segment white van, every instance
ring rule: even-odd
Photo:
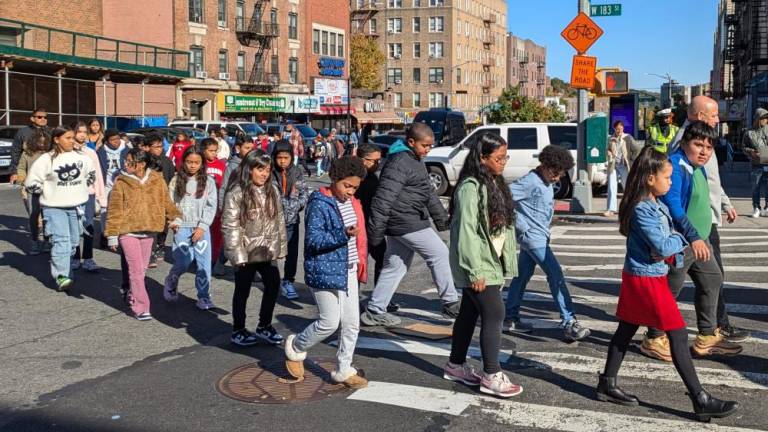
[[[209,133],[213,130],[220,130],[222,127],[227,129],[228,134],[234,136],[238,131],[242,131],[248,136],[253,138],[260,134],[264,131],[257,123],[240,121],[234,121],[230,122],[226,121],[209,121],[187,120],[175,120],[169,123],[169,126],[180,127],[187,127],[201,129]]]
[[[508,123],[504,124],[479,126],[458,144],[450,147],[437,147],[432,149],[424,160],[429,170],[430,181],[439,195],[443,195],[452,187],[456,186],[461,169],[469,152],[469,146],[475,143],[479,137],[485,134],[494,134],[502,137],[507,142],[509,159],[503,173],[505,180],[509,183],[537,167],[539,152],[548,145],[553,144],[570,149],[576,160],[577,136],[577,125],[573,123]],[[559,183],[554,185],[556,199],[568,197],[572,189],[572,182],[577,178],[575,166]],[[593,185],[604,185],[607,179],[604,163],[588,167]]]

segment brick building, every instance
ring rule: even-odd
[[[546,48],[528,39],[523,39],[508,32],[506,43],[507,47],[507,54],[506,83],[508,87],[518,87],[520,94],[536,100],[543,105],[546,97],[546,90],[549,86],[549,80],[546,74]]]

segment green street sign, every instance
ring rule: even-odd
[[[601,16],[621,16],[622,4],[604,4],[602,5],[590,5],[590,16],[594,17]]]
[[[285,112],[288,105],[285,98],[281,97],[252,96],[248,95],[239,95],[227,94],[222,96],[223,102],[223,110],[220,106],[220,111],[225,112]]]

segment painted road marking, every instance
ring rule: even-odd
[[[623,269],[624,265],[622,264],[588,264],[586,265],[561,265],[564,272],[572,271],[575,272],[591,271],[606,270],[619,271]],[[768,273],[768,266],[760,265],[753,266],[724,266],[726,273],[738,272],[751,273]]]
[[[581,240],[626,240],[626,238],[619,234],[593,234],[581,235],[563,234],[556,236],[552,235],[552,239]],[[764,240],[768,239],[768,235],[748,235],[744,236],[721,236],[720,240],[755,240],[760,239]]]
[[[615,285],[619,286],[621,282],[621,278],[612,278],[608,277],[602,278],[572,276],[566,276],[566,281],[570,283],[585,283],[594,284]],[[733,283],[726,282],[725,285],[726,289],[768,289],[768,283],[746,282],[731,282]],[[534,275],[531,280],[542,281],[546,281],[546,276],[542,275]],[[692,282],[686,282],[685,287],[694,287]]]
[[[602,253],[580,252],[558,252],[556,257],[583,257],[606,258],[620,258],[622,259],[626,257],[626,253]],[[750,258],[768,258],[768,252],[756,252],[754,253],[723,253],[722,257],[727,259]],[[584,246],[578,247],[583,250]],[[602,249],[602,247],[598,247],[598,249]]]
[[[558,226],[552,227],[552,231],[556,229],[562,232],[577,231],[600,232],[618,232],[618,225],[612,226],[581,226],[577,227],[563,226]],[[717,229],[720,232],[756,232],[768,234],[768,228],[748,228],[726,227],[722,227]]]
[[[612,244],[608,245],[598,244],[593,245],[577,244],[566,244],[550,243],[550,245],[553,249],[574,250],[594,249],[607,250],[619,250],[626,251],[626,244]],[[746,242],[740,243],[725,243],[721,244],[721,249],[727,247],[756,246],[768,246],[768,242]]]

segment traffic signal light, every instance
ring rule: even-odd
[[[607,95],[621,95],[629,92],[628,79],[628,72],[624,71],[605,71],[598,74],[598,80],[601,85],[601,93]],[[600,75],[604,75],[601,78]]]

